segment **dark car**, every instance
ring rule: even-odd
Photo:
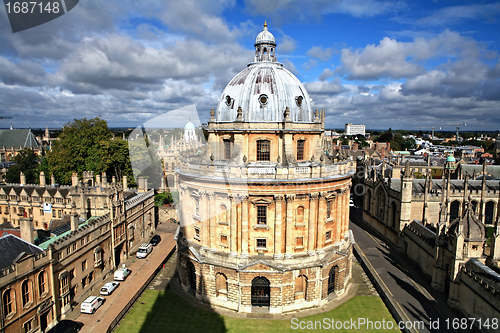
[[[75,333],[80,331],[83,325],[82,323],[70,320],[62,320],[54,326],[46,333]]]
[[[155,246],[161,241],[161,237],[158,235],[154,235],[150,241],[150,244],[154,246]]]

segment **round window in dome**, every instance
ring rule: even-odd
[[[228,107],[231,103],[231,98],[228,94],[225,98],[225,102],[227,106],[228,104]]]
[[[259,100],[260,104],[265,105],[267,104],[268,100],[268,96],[264,94],[263,94],[259,96]]]
[[[295,99],[297,106],[301,107],[299,106],[301,106],[303,101],[303,97],[301,96],[299,96]]]

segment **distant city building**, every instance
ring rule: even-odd
[[[365,135],[365,125],[353,125],[352,123],[349,123],[345,124],[345,134],[348,135]]]

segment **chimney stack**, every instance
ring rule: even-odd
[[[22,172],[20,172],[20,185],[26,185],[26,177],[24,173]]]
[[[40,185],[41,187],[45,187],[46,185],[46,180],[44,172],[43,171],[41,172],[40,173],[39,177],[40,181]]]
[[[34,239],[33,220],[33,218],[22,217],[19,219],[20,227],[21,239],[22,239],[30,243],[33,243]]]
[[[55,178],[53,174],[51,176],[51,186],[55,187]]]
[[[77,185],[78,187],[78,182],[79,180],[78,175],[75,171],[73,174],[72,172],[72,186],[76,187]]]
[[[79,216],[77,212],[76,205],[76,204],[73,200],[72,202],[71,215],[70,219],[71,231],[77,231],[78,229]]]
[[[123,182],[123,188],[124,190],[128,190],[128,187],[127,176],[123,176],[122,178]]]

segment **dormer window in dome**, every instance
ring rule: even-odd
[[[228,94],[225,98],[226,105],[230,106],[231,104],[231,100],[232,100],[230,96]]]
[[[260,104],[264,106],[265,105],[267,104],[268,100],[268,96],[264,94],[263,94],[259,96],[259,100]]]
[[[297,106],[301,107],[303,100],[303,96],[297,96],[295,100],[297,105]]]

